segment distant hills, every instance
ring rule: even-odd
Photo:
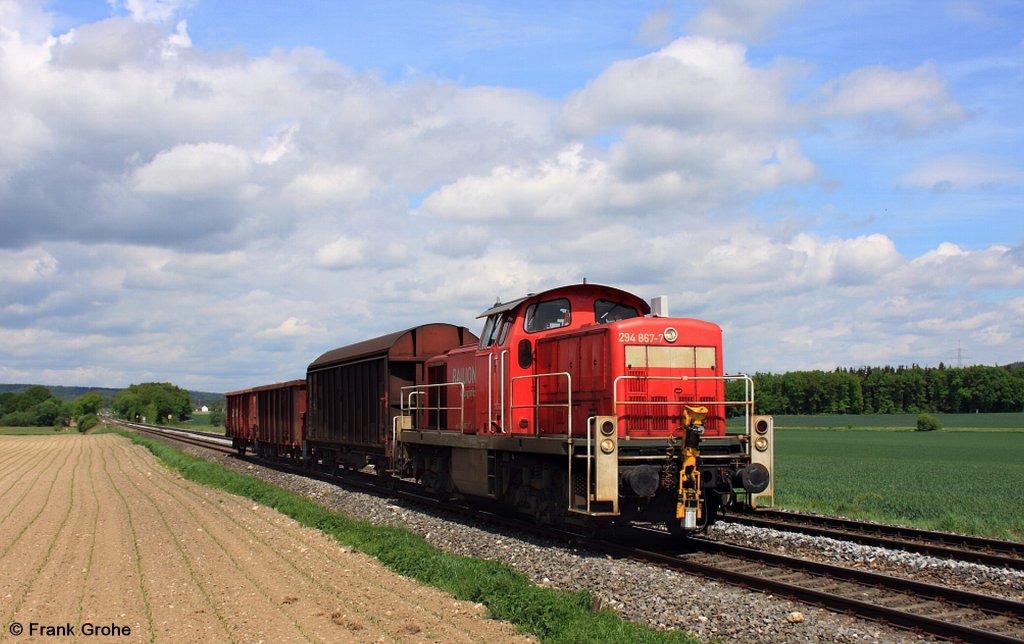
[[[89,392],[96,392],[100,394],[109,402],[118,393],[123,390],[119,388],[61,386],[40,385],[47,388],[53,396],[65,401],[70,401]],[[226,397],[221,393],[194,391],[188,390],[191,400],[198,405],[209,405],[214,402],[223,401]],[[0,393],[10,392],[19,393],[34,385],[30,384],[0,384]]]

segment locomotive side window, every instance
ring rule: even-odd
[[[495,314],[488,318],[481,334],[479,348],[483,349],[490,346],[503,343],[508,333],[508,329],[511,325],[511,319],[508,315]]]
[[[524,329],[528,332],[536,332],[568,326],[571,321],[571,307],[568,299],[561,298],[530,305],[526,310]]]
[[[483,329],[480,335],[479,348],[482,349],[490,346],[488,340],[491,336],[498,321],[499,317],[498,315],[492,315],[487,318]]]
[[[637,317],[641,317],[639,313],[633,306],[611,301],[598,299],[595,303],[595,321],[600,324],[613,322]]]
[[[512,326],[513,320],[512,316],[507,315],[502,321],[498,336],[497,343],[500,345],[505,343],[509,331]]]

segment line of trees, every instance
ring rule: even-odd
[[[972,366],[963,368],[904,366],[868,367],[830,371],[795,371],[782,374],[758,373],[753,376],[758,414],[854,414],[1016,412],[1024,411],[1024,368],[1019,363],[1009,367]],[[729,395],[732,400],[742,397],[742,383],[731,383]]]
[[[73,421],[82,432],[95,424],[99,421],[96,415],[105,403],[104,398],[96,392],[91,392],[81,395],[68,403],[51,394],[50,390],[42,386],[31,386],[21,393],[7,392],[0,394],[0,426],[29,427],[45,427],[52,426],[57,429],[71,425]]]
[[[186,421],[191,417],[192,407],[189,392],[170,383],[143,383],[132,385],[118,393],[111,402],[111,407],[118,416],[125,420],[164,424],[171,420]]]

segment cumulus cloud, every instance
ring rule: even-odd
[[[0,250],[0,273],[7,284],[13,283],[22,284],[37,282],[51,277],[57,273],[59,266],[59,261],[49,252],[44,249],[37,247],[14,251],[8,251]]]
[[[897,179],[897,185],[904,187],[929,189],[936,192],[941,192],[952,189],[967,189],[991,187],[999,185],[1018,185],[1024,183],[1024,170],[1014,169],[991,159],[961,156],[947,156],[926,161]]]
[[[132,172],[132,181],[136,190],[140,192],[191,197],[217,194],[227,189],[236,188],[248,175],[251,165],[250,155],[237,147],[220,143],[208,143],[180,145],[160,152],[147,164]]]
[[[950,95],[945,80],[934,63],[927,62],[909,71],[901,72],[885,66],[876,66],[861,68],[831,82],[822,90],[823,112],[826,116],[861,120],[875,128],[899,134],[915,134],[960,123],[970,118],[968,111]]]
[[[671,40],[671,25],[676,19],[675,13],[670,5],[659,10],[653,11],[644,18],[638,30],[637,38],[640,42],[650,46],[662,46]]]
[[[364,167],[339,165],[325,166],[321,165],[310,168],[295,177],[286,188],[287,195],[301,206],[319,207],[332,205],[357,204],[370,196],[374,180]]]
[[[806,4],[808,0],[711,0],[701,12],[688,21],[687,26],[693,33],[730,40],[756,40],[770,32],[783,16]]]
[[[315,265],[322,268],[333,269],[341,269],[354,267],[363,262],[366,243],[364,240],[343,235],[316,250],[314,257]]]
[[[133,19],[145,22],[158,22],[165,21],[175,16],[183,9],[195,4],[196,0],[108,0],[109,4],[116,9],[121,9],[127,11]]]
[[[746,61],[746,49],[742,44],[700,37],[682,37],[656,52],[635,59],[616,62],[583,89],[570,95],[562,111],[565,125],[570,132],[581,134],[596,134],[625,123],[670,126],[697,132],[728,128],[747,130],[775,126],[792,118],[785,99],[782,70],[754,68]]]

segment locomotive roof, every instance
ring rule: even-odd
[[[345,362],[386,355],[390,360],[421,360],[463,344],[476,342],[478,338],[466,328],[446,323],[429,323],[327,351],[309,365],[308,371],[314,370]]]
[[[528,300],[536,300],[547,299],[556,294],[577,293],[581,291],[592,291],[596,295],[603,295],[608,298],[634,302],[639,303],[641,314],[645,315],[650,313],[650,305],[640,297],[626,291],[613,287],[596,284],[585,283],[561,286],[538,293],[532,294],[504,303],[497,304],[479,315],[477,319],[488,317],[494,314],[513,310]]]

